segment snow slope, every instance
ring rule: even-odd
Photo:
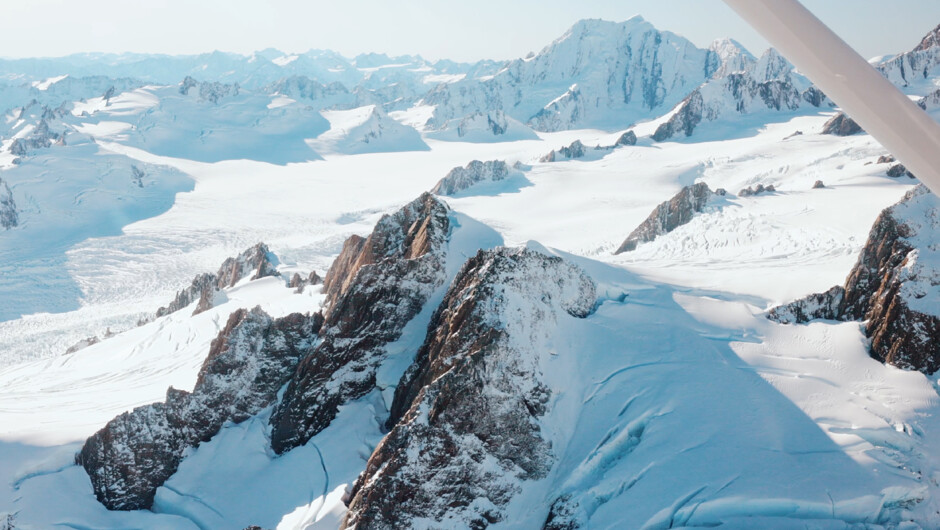
[[[512,63],[503,70],[415,66],[420,59],[364,56],[346,62],[328,55],[259,52],[254,61],[286,70],[317,61],[374,87],[353,97],[298,82],[270,91],[270,66],[248,73],[237,58],[213,57],[220,70],[209,84],[146,86],[99,97],[77,96],[48,127],[64,134],[66,144],[34,148],[14,164],[11,141],[40,133],[41,108],[6,114],[0,172],[20,212],[18,226],[0,233],[0,514],[13,513],[18,527],[129,528],[336,528],[346,515],[343,500],[383,437],[395,387],[422,343],[447,286],[442,287],[389,348],[373,392],[342,407],[333,423],[302,446],[277,457],[270,448],[270,408],[199,445],[157,493],[154,511],[108,512],[95,500],[88,477],[72,458],[86,438],[124,410],[163,399],[168,387],[191,389],[212,340],[234,310],[259,305],[272,316],[319,310],[324,296],[315,286],[298,293],[285,285],[292,272],[325,271],[351,234],[367,235],[377,220],[433,187],[448,171],[474,160],[503,160],[522,174],[448,197],[453,231],[446,267],[450,278],[480,249],[504,244],[563,258],[589,275],[597,287],[597,305],[586,319],[555,315],[557,326],[528,327],[555,306],[522,293],[498,316],[519,334],[516,351],[530,361],[552,397],[537,426],[552,448],[544,476],[510,483],[512,493],[494,527],[585,527],[940,528],[940,405],[935,378],[886,366],[870,358],[860,323],[829,322],[787,327],[765,319],[766,309],[842,283],[881,210],[901,198],[917,181],[887,176],[888,165],[874,162],[886,151],[866,134],[844,137],[818,134],[831,112],[813,108],[769,118],[759,113],[701,125],[700,134],[684,141],[651,142],[650,137],[673,105],[702,83],[706,65],[753,72],[761,80],[781,73],[772,55],[759,62],[727,42],[700,51],[636,18],[621,25],[585,21],[537,56]],[[194,277],[261,240],[279,257],[282,276],[238,283],[207,312],[180,311],[137,327],[138,318],[165,304]],[[657,41],[676,68],[662,74],[667,91],[634,86],[634,104],[585,104],[611,95],[597,59],[622,45]],[[729,193],[687,223],[624,255],[612,252],[654,207],[696,181]],[[469,115],[490,118],[469,123],[487,135],[497,109],[519,124],[551,104],[538,129],[609,125],[613,133],[592,129],[507,135],[500,143],[413,129],[431,118],[448,133]],[[659,118],[633,127],[640,141],[579,159],[539,162],[549,149],[579,141],[586,146],[615,144],[623,129],[639,118]],[[491,88],[501,97],[522,85],[529,89],[524,102],[491,109],[475,98]],[[439,107],[410,104],[419,98],[410,82],[438,81]],[[66,356],[66,347],[110,329],[118,334]],[[68,81],[45,74],[31,90],[47,92]],[[133,71],[161,61],[102,58]],[[739,189],[774,184],[775,192],[743,197]],[[325,110],[330,97],[356,106],[349,110]],[[236,88],[227,67],[251,89]],[[74,58],[76,77],[90,58]],[[429,518],[412,526],[435,526]]]

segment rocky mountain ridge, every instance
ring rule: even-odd
[[[897,204],[883,211],[876,221],[855,266],[849,274],[844,285],[770,310],[767,318],[783,323],[803,323],[816,319],[864,321],[866,335],[871,339],[870,352],[873,357],[904,369],[933,373],[940,369],[940,307],[936,307],[936,300],[940,299],[940,258],[936,242],[940,227],[940,201],[922,185],[917,185]]]

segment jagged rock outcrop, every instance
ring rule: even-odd
[[[916,177],[902,164],[893,164],[886,172],[887,176],[893,178],[899,178],[905,176],[912,178]]]
[[[186,451],[212,438],[226,422],[240,423],[274,403],[278,392],[294,372],[299,360],[310,348],[322,323],[322,316],[294,314],[275,320],[257,307],[249,311],[242,308],[231,315],[225,327],[213,342],[192,392],[169,388],[165,402],[142,406],[118,416],[86,441],[75,461],[88,472],[96,496],[108,509],[131,510],[150,508],[157,490],[177,469]]]
[[[714,121],[724,117],[763,111],[793,111],[805,106],[819,107],[828,103],[828,99],[804,77],[795,72],[792,65],[773,49],[769,49],[756,61],[743,61],[744,69],[728,72],[710,79],[696,89],[677,106],[668,120],[660,125],[651,137],[658,143],[677,136],[690,136],[702,122]]]
[[[7,230],[18,226],[19,214],[11,190],[6,182],[0,177],[0,227]]]
[[[308,276],[304,277],[297,273],[292,276],[287,287],[294,288],[297,293],[302,293],[307,286],[320,284],[324,282],[315,271],[311,271]]]
[[[907,86],[924,81],[936,75],[938,66],[940,66],[940,47],[938,43],[940,32],[940,25],[927,34],[917,46],[909,52],[900,54],[883,62],[877,67],[888,80],[899,86]]]
[[[484,182],[496,182],[506,179],[509,175],[509,167],[505,161],[495,160],[483,162],[474,159],[464,167],[455,167],[435,185],[431,192],[439,195],[450,196],[470,188],[476,184]]]
[[[871,340],[871,356],[903,369],[918,370],[929,374],[940,370],[940,250],[936,243],[940,234],[940,201],[922,184],[905,194],[901,201],[883,211],[876,221],[855,266],[843,286],[770,310],[768,318],[785,323],[797,323],[819,318],[864,321],[866,334]]]
[[[673,137],[681,133],[686,137],[691,136],[696,127],[702,120],[704,105],[704,100],[700,90],[695,90],[681,103],[678,111],[673,114],[670,118],[656,129],[651,137],[654,141],[661,142]]]
[[[771,184],[771,185],[764,186],[763,184],[758,184],[753,187],[750,186],[739,191],[738,194],[739,197],[749,197],[759,195],[765,193],[771,193],[776,191],[775,186]]]
[[[550,257],[532,250],[499,248],[480,252],[463,266],[433,317],[424,343],[396,391],[388,425],[391,430],[374,452],[353,490],[343,528],[412,528],[417,518],[432,527],[447,527],[459,521],[458,525],[481,529],[502,519],[502,509],[526,482],[545,477],[556,459],[539,422],[551,405],[552,391],[541,379],[548,354],[543,347],[563,318],[587,316],[593,309],[596,296],[594,283],[578,268],[556,257]]]
[[[813,185],[811,189],[823,189],[826,187],[823,181],[821,180],[816,180]]]
[[[863,132],[862,128],[853,120],[844,113],[840,112],[827,121],[823,127],[822,134],[827,134],[839,136],[848,136]]]
[[[628,130],[621,135],[615,143],[613,147],[626,146],[631,146],[636,145],[637,141],[637,136],[633,130]]]
[[[878,164],[892,163],[896,161],[896,159],[893,155],[887,154],[889,155],[881,155],[876,161],[877,165]]]
[[[65,350],[65,355],[71,354],[91,346],[97,344],[103,340],[109,339],[116,334],[108,327],[103,335],[100,339],[97,335],[87,337],[77,342]]]
[[[366,394],[375,388],[377,368],[385,358],[387,345],[399,339],[403,329],[421,310],[432,294],[444,285],[446,252],[450,226],[448,207],[428,192],[392,215],[383,216],[367,239],[356,236],[350,237],[324,279],[324,288],[327,298],[321,344],[303,359],[272,416],[271,446],[278,454],[303,444],[330,424],[341,405]]]
[[[570,145],[562,147],[557,150],[554,150],[540,158],[540,162],[553,162],[559,159],[575,159],[585,157],[585,147],[580,140],[574,140]]]
[[[179,86],[179,93],[184,96],[189,95],[191,88],[198,88],[198,94],[199,100],[217,104],[222,99],[226,97],[239,95],[240,87],[238,83],[227,84],[216,81],[212,82],[199,82],[190,76],[186,76]]]
[[[805,298],[786,305],[773,308],[768,314],[769,319],[783,323],[805,323],[815,319],[838,320],[841,315],[840,310],[845,294],[844,288],[840,286],[835,286],[823,293],[813,294]]]
[[[205,273],[196,276],[188,287],[178,292],[172,302],[167,306],[159,308],[156,312],[155,317],[160,318],[185,308],[198,299],[199,303],[193,314],[198,314],[214,307],[223,289],[232,287],[242,279],[248,277],[253,281],[265,277],[278,275],[276,267],[278,263],[276,256],[272,253],[264,243],[259,243],[241,252],[238,256],[227,258],[215,274]]]
[[[678,227],[691,221],[694,215],[703,211],[711,198],[715,195],[703,181],[689,186],[685,187],[671,199],[657,206],[646,220],[635,229],[631,233],[616,251],[615,254],[635,250],[640,243],[652,241],[657,237],[669,233]]]
[[[51,130],[45,116],[38,123],[32,131],[26,136],[14,139],[9,148],[10,153],[19,157],[25,156],[36,150],[48,148],[55,144],[59,144],[64,143],[64,134]]]
[[[570,128],[571,124],[580,122],[585,112],[583,98],[578,84],[574,84],[563,94],[538,111],[527,123],[534,129],[545,132],[554,132]]]

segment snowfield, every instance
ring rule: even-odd
[[[295,272],[324,274],[352,234],[369,235],[377,221],[435,186],[452,169],[476,160],[506,162],[509,177],[474,184],[445,198],[453,227],[446,267],[449,281],[478,249],[503,245],[563,258],[595,282],[597,301],[587,317],[538,313],[537,302],[511,298],[504,327],[532,332],[514,344],[552,394],[546,412],[536,421],[554,459],[547,476],[522,482],[494,528],[541,528],[551,516],[600,528],[940,528],[940,378],[885,365],[869,357],[861,323],[827,321],[785,326],[764,318],[770,308],[841,283],[856,261],[875,218],[918,183],[911,177],[890,178],[877,158],[888,153],[866,133],[845,137],[819,134],[836,110],[828,107],[728,116],[700,125],[695,135],[654,143],[649,136],[671,115],[665,107],[653,121],[540,133],[507,115],[508,134],[494,141],[485,109],[478,115],[442,114],[440,131],[424,127],[436,109],[422,105],[363,103],[322,109],[300,97],[264,91],[260,81],[240,89],[234,75],[218,76],[228,83],[129,86],[109,96],[78,95],[48,126],[66,140],[13,157],[11,140],[34,136],[39,118],[12,113],[3,130],[0,177],[10,188],[19,216],[19,226],[0,231],[0,518],[12,513],[18,528],[337,528],[345,515],[349,491],[383,437],[394,388],[418,349],[446,285],[407,326],[377,373],[379,389],[340,408],[335,421],[304,445],[278,457],[271,448],[270,407],[242,424],[232,424],[191,452],[157,494],[152,511],[109,512],[95,499],[90,480],[73,459],[85,440],[125,410],[165,399],[168,387],[191,390],[211,344],[235,309],[259,306],[273,317],[318,311],[326,298],[319,285],[298,292],[286,283]],[[138,326],[200,273],[214,271],[223,260],[262,240],[278,256],[281,276],[242,281],[226,289],[219,305],[193,316],[195,305]],[[445,94],[504,70],[451,71],[409,58],[361,56],[332,74],[407,89],[407,78]],[[621,255],[613,252],[656,206],[697,181],[726,190],[687,224]],[[326,57],[272,53],[255,58],[267,68],[325,70]],[[543,155],[579,139],[587,150],[584,158],[542,162]],[[686,62],[705,62],[708,55],[670,33]],[[549,46],[583,67],[569,40],[578,31]],[[602,25],[581,25],[582,40],[605,43]],[[640,137],[637,145],[595,150],[613,144],[629,127]],[[66,355],[66,349],[91,336],[104,340]],[[51,78],[30,86],[45,92],[68,80]],[[738,191],[761,184],[776,191],[743,197]],[[529,76],[545,58],[514,65]],[[554,326],[527,326],[541,317],[557,319]],[[619,109],[619,116],[646,116],[633,107]],[[167,71],[190,72],[182,61]],[[417,528],[440,524],[423,518]]]

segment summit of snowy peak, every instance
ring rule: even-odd
[[[750,73],[754,80],[758,82],[763,82],[786,78],[794,68],[792,64],[788,61],[774,48],[768,48],[761,56],[752,67]]]
[[[435,107],[426,127],[432,130],[452,130],[468,115],[498,111],[539,131],[550,132],[588,126],[621,131],[623,124],[662,115],[710,77],[719,66],[715,53],[698,47],[679,35],[659,30],[641,18],[636,17],[623,23],[594,19],[578,21],[563,35],[529,58],[512,61],[495,74],[437,86],[423,98],[423,105]],[[570,89],[576,83],[577,91]]]
[[[323,112],[324,117],[330,122],[330,129],[309,143],[319,152],[349,154],[402,151],[422,151],[430,149],[416,130],[393,119],[379,105],[372,104],[348,110]]]
[[[918,45],[912,51],[916,52],[919,51],[923,51],[940,46],[940,24],[926,35]]]
[[[888,80],[901,87],[909,87],[913,85],[924,90],[917,90],[921,95],[936,88],[933,79],[940,70],[940,25],[929,32],[913,50],[890,57],[876,66]]]
[[[716,54],[720,65],[713,75],[713,77],[718,78],[726,77],[728,74],[750,70],[757,61],[757,60],[744,46],[732,39],[728,38],[716,39],[708,49]]]

